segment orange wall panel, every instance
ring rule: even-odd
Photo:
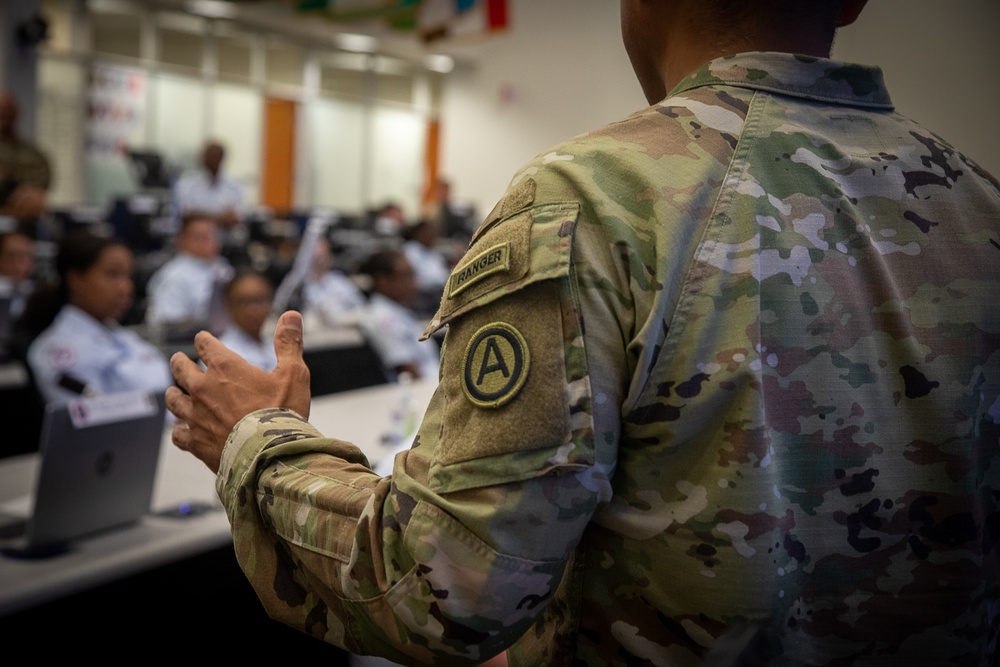
[[[264,144],[260,200],[262,204],[271,208],[280,215],[291,210],[293,203],[296,101],[278,98],[267,98],[265,103],[264,126]]]

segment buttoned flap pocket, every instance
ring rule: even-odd
[[[577,202],[544,205],[524,210],[491,226],[485,232],[480,234],[451,274],[444,290],[439,310],[423,335],[428,336],[455,318],[480,306],[517,291],[534,282],[567,276],[570,268],[572,238],[579,209]]]
[[[589,418],[580,420],[579,414],[589,415],[589,383],[574,285],[571,279],[572,241],[579,207],[574,202],[539,206],[519,212],[481,235],[452,274],[433,326],[449,325],[443,355],[440,387],[446,394],[440,439],[430,470],[431,486],[440,493],[521,480],[593,461]],[[573,419],[580,421],[582,428],[574,428]]]

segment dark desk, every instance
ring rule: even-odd
[[[42,402],[25,366],[16,360],[0,364],[0,423],[4,424],[4,433],[0,440],[0,458],[37,451],[37,444],[40,437],[42,417],[44,410]]]
[[[222,510],[183,520],[148,515],[137,524],[79,541],[69,553],[38,561],[0,558],[0,626],[4,637],[31,637],[33,656],[93,656],[135,658],[137,649],[144,659],[153,656],[247,659],[257,662],[272,657],[297,661],[317,657],[326,665],[347,664],[346,653],[268,620],[234,560],[228,522]],[[433,393],[434,384],[416,383],[407,387],[388,385],[317,398],[312,405],[313,423],[323,432],[354,441],[374,463],[393,452],[381,439],[391,423],[392,413],[405,403],[419,418]],[[152,504],[153,511],[175,506],[179,501],[217,502],[214,490],[215,476],[193,457],[175,448],[165,432]],[[23,495],[34,487],[38,455],[23,455],[0,461],[0,502]]]

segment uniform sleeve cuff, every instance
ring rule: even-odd
[[[228,437],[221,456],[219,469],[216,479],[216,490],[224,506],[229,508],[255,467],[255,463],[261,452],[276,440],[287,441],[291,435],[295,439],[322,437],[320,433],[300,415],[293,410],[280,408],[269,408],[255,411],[247,415],[236,424]]]

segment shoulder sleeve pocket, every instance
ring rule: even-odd
[[[571,201],[528,208],[480,233],[452,274],[428,333],[450,324],[443,353],[440,389],[445,393],[445,404],[439,443],[430,472],[430,484],[440,493],[515,481],[593,463],[592,444],[578,446],[574,421],[583,413],[584,428],[589,434],[589,386],[582,347],[582,334],[571,281],[572,243],[579,206]]]

